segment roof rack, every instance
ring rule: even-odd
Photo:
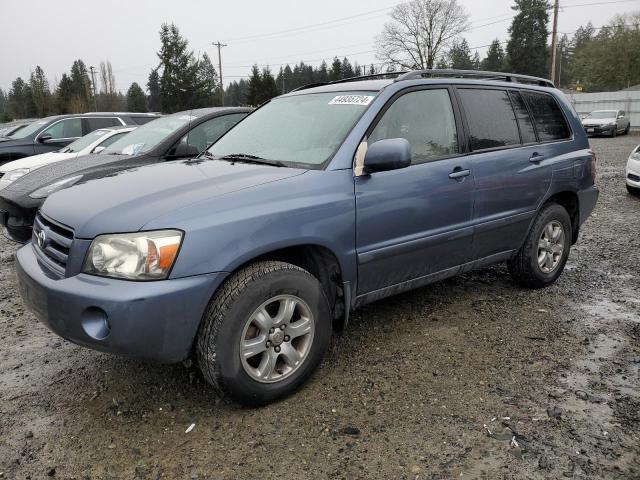
[[[552,81],[544,78],[517,74],[486,71],[446,69],[428,69],[426,70],[417,70],[404,73],[396,78],[395,82],[425,78],[426,77],[446,77],[478,79],[493,80],[518,83],[531,84],[546,87],[556,88]]]
[[[400,71],[396,72],[388,72],[375,74],[371,74],[353,77],[327,82],[320,82],[304,85],[292,90],[288,93],[312,88],[320,86],[343,83],[372,79],[379,78],[385,78],[391,76],[396,76],[411,73],[406,71]]]

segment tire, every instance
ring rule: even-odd
[[[624,134],[627,135],[629,134],[630,130],[630,124],[628,124],[624,131]]]
[[[616,138],[617,134],[617,127],[614,127],[612,130],[611,136],[612,138]]]
[[[570,251],[572,234],[571,220],[565,208],[557,204],[548,204],[538,214],[523,245],[516,255],[508,263],[509,272],[515,281],[522,286],[535,289],[547,287],[555,282],[563,272]],[[543,267],[539,264],[539,254],[546,251],[540,249],[539,245],[544,242],[543,232],[550,225],[552,225],[552,231],[557,233],[557,228],[562,227],[562,237],[555,246],[547,242],[549,250],[544,261],[548,260],[550,254],[553,261]],[[544,271],[543,268],[549,268],[553,262],[553,268],[549,271]],[[558,252],[561,244],[562,251]],[[548,230],[546,236],[550,237]],[[555,253],[550,253],[552,248]]]
[[[274,261],[266,261],[253,264],[232,275],[213,297],[205,313],[198,334],[196,348],[198,365],[205,378],[225,401],[231,401],[250,406],[264,405],[290,394],[303,384],[319,365],[329,345],[332,331],[332,319],[326,295],[319,281],[305,270],[287,263]],[[254,352],[246,347],[252,339],[262,352],[247,358],[241,352],[249,354]],[[300,326],[305,318],[311,321],[311,333],[301,334]],[[295,366],[291,366],[294,348],[301,359]],[[277,325],[286,325],[281,336]],[[296,305],[288,309],[284,306],[292,304]],[[290,310],[290,323],[286,318]],[[272,378],[266,375],[272,370]],[[270,329],[272,320],[274,327]]]
[[[640,196],[640,188],[634,187],[627,184],[626,187],[629,194],[636,196]]]

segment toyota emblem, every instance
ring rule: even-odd
[[[47,238],[46,233],[44,230],[40,230],[36,235],[37,243],[40,248],[43,249],[46,243]]]

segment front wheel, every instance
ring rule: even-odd
[[[205,314],[197,339],[197,357],[199,366],[205,378],[224,399],[247,405],[262,405],[292,393],[311,375],[321,361],[328,347],[332,330],[329,305],[321,284],[308,272],[296,266],[282,262],[267,261],[253,264],[234,274],[213,298]]]
[[[570,218],[565,208],[557,204],[550,204],[543,208],[539,213],[522,247],[515,256],[508,263],[509,270],[512,276],[520,285],[530,288],[543,288],[555,282],[561,274],[568,258],[571,246],[572,230]]]

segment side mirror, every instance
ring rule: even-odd
[[[92,152],[92,153],[96,154],[100,153],[106,149],[106,147],[104,146],[96,146]]]
[[[364,160],[364,169],[365,173],[370,173],[386,171],[409,167],[411,163],[411,145],[406,139],[402,138],[389,139],[379,140],[368,147]]]
[[[200,154],[199,149],[192,145],[187,143],[180,143],[174,147],[167,157],[171,159],[186,158],[191,158],[196,156]]]
[[[44,134],[38,137],[38,141],[41,143],[46,143],[49,141],[53,138],[51,134]]]
[[[617,118],[620,119],[626,118],[625,117],[625,115],[623,114],[619,114]]]

